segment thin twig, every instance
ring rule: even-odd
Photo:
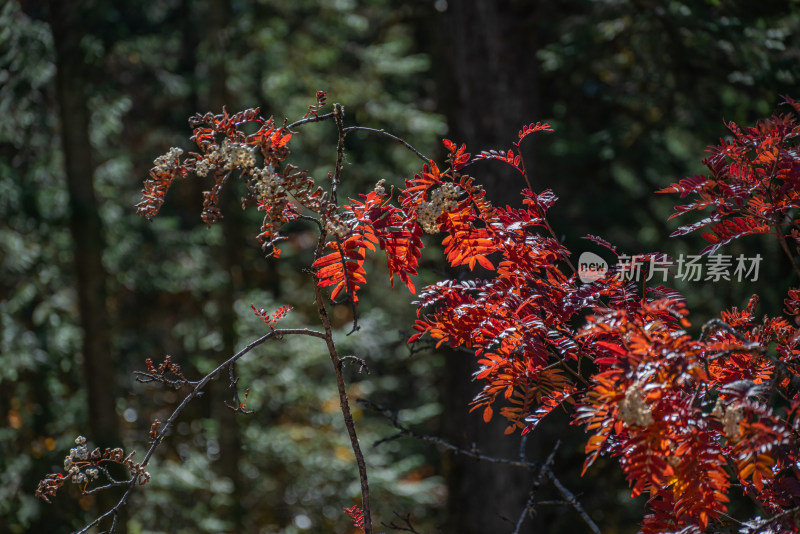
[[[365,360],[354,355],[348,355],[340,357],[340,365],[344,366],[343,365],[345,361],[354,361],[358,363],[359,367],[358,372],[362,373],[366,372],[366,374],[370,374],[369,368]]]
[[[151,444],[140,465],[142,468],[146,467],[150,459],[170,428],[189,403],[201,394],[204,387],[223,370],[228,366],[232,365],[242,357],[271,338],[279,338],[285,335],[305,335],[322,339],[327,339],[324,333],[306,329],[276,329],[255,340],[239,351],[202,378],[162,425],[159,434],[152,440]],[[113,516],[112,524],[107,532],[111,534],[115,531],[119,513],[137,484],[140,477],[136,476],[131,479],[125,492],[114,506],[81,529],[73,534],[84,534],[108,517]]]
[[[375,441],[372,446],[375,447],[403,436],[413,437],[412,438],[437,444],[458,454],[484,461],[529,469],[536,469],[540,468],[542,464],[538,462],[521,461],[488,456],[475,449],[466,449],[453,444],[435,436],[426,435],[417,433],[401,424],[396,415],[388,410],[364,398],[356,400],[358,403],[367,408],[375,411],[391,422],[393,426],[400,431],[388,437]]]
[[[335,204],[338,204],[337,190],[341,179],[341,173],[343,168],[344,148],[344,140],[346,133],[343,123],[344,112],[341,104],[337,103],[334,106],[334,117],[338,131],[337,150],[337,158],[332,180],[331,188],[332,199]]]
[[[285,128],[289,130],[295,127],[303,125],[308,123],[319,122],[327,120],[334,118],[336,112],[332,112],[318,116],[316,115],[310,117],[304,118],[287,125]]]
[[[600,529],[589,516],[577,500],[573,493],[561,483],[559,479],[554,474],[550,469],[549,474],[551,480],[558,491],[562,496],[573,508],[581,517],[594,534],[602,534]]]
[[[516,523],[513,534],[518,534],[526,517],[532,514],[535,501],[538,490],[541,485],[550,474],[550,468],[553,462],[558,449],[560,446],[560,441],[557,441],[553,449],[540,469],[539,474],[533,484],[529,493],[529,498]],[[524,453],[521,452],[522,458],[524,461]],[[526,441],[523,438],[523,443]]]
[[[334,104],[334,117],[338,131],[337,150],[337,157],[335,166],[331,181],[331,194],[333,203],[338,205],[338,187],[340,183],[344,157],[344,141],[346,133],[343,123],[344,111],[340,103]],[[346,296],[349,299],[353,315],[353,325],[352,330],[347,334],[349,335],[359,330],[358,321],[358,317],[354,292],[348,273],[347,262],[340,237],[336,234],[335,238],[342,265]]]
[[[385,136],[398,142],[412,152],[420,159],[426,163],[430,163],[431,159],[425,156],[414,147],[403,139],[381,129],[377,129],[360,126],[351,126],[344,128],[345,135],[352,131],[364,131]]]
[[[466,449],[452,444],[438,437],[419,434],[401,424],[398,419],[396,414],[366,399],[358,399],[359,404],[378,412],[385,418],[391,422],[393,426],[400,431],[395,434],[374,442],[373,447],[403,436],[408,436],[423,441],[435,443],[458,454],[488,462],[525,468],[530,470],[539,469],[539,478],[551,480],[558,491],[567,503],[575,509],[593,533],[601,534],[600,529],[589,516],[577,500],[574,494],[567,489],[558,479],[553,472],[548,463],[552,463],[558,444],[552,451],[545,463],[527,461],[523,458],[519,460],[513,460],[488,456],[482,453],[476,448]],[[530,498],[521,518],[522,519],[533,503]],[[518,528],[521,523],[518,521]]]
[[[396,525],[394,521],[388,524],[382,523],[385,527],[398,531],[409,532],[413,534],[421,534],[413,526],[410,520],[410,514],[406,514],[405,518],[396,512],[393,513],[398,519],[402,521],[405,526]]]

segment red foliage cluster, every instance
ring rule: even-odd
[[[679,193],[682,198],[692,194],[698,198],[694,202],[676,207],[672,218],[693,210],[702,211],[710,207],[712,211],[708,217],[696,223],[680,227],[672,235],[682,235],[709,225],[710,229],[702,235],[710,244],[702,253],[713,253],[720,247],[736,238],[751,234],[773,233],[783,240],[783,228],[788,227],[791,238],[800,243],[800,230],[791,212],[800,206],[800,158],[797,151],[797,138],[800,133],[800,126],[794,116],[776,113],[771,118],[759,122],[754,128],[743,128],[732,122],[727,125],[733,137],[709,148],[711,155],[702,162],[709,168],[709,174],[686,178],[663,189],[658,193]],[[800,112],[800,103],[784,96],[785,103]]]
[[[293,310],[293,306],[283,306],[281,307],[270,315],[264,308],[258,309],[253,305],[251,305],[252,310],[257,314],[272,331],[280,320],[281,320]]]
[[[362,511],[357,505],[355,505],[349,508],[344,508],[344,510],[351,519],[354,527],[360,529],[363,533],[364,529],[364,519]]]
[[[688,334],[689,313],[678,291],[627,281],[617,266],[588,283],[582,283],[567,248],[556,238],[546,215],[557,199],[551,191],[523,191],[523,208],[495,207],[472,177],[460,172],[478,159],[500,160],[528,177],[519,145],[530,133],[551,130],[540,122],[521,129],[514,150],[472,154],[445,139],[448,156],[444,169],[431,160],[394,195],[379,183],[373,191],[340,207],[329,197],[304,173],[283,165],[292,131],[248,112],[197,117],[194,140],[202,150],[182,163],[167,157],[146,189],[140,212],[147,217],[157,210],[170,179],[199,169],[213,169],[216,183],[206,200],[203,217],[210,223],[217,219],[215,197],[234,169],[238,169],[250,187],[245,206],[256,203],[267,215],[258,240],[270,247],[280,240],[277,232],[285,222],[302,217],[315,220],[324,236],[314,266],[318,285],[356,304],[359,290],[366,282],[366,252],[384,251],[391,279],[397,276],[413,293],[423,233],[441,234],[447,263],[453,268],[480,266],[486,279],[443,280],[419,291],[415,341],[424,336],[473,352],[480,366],[474,376],[484,387],[472,403],[488,422],[496,411],[509,422],[506,433],[531,430],[556,407],[573,407],[574,421],[589,433],[584,471],[602,454],[617,457],[635,495],[648,493],[650,510],[642,526],[642,532],[700,532],[723,520],[734,483],[770,517],[744,523],[749,528],[796,529],[800,499],[798,435],[800,399],[800,330],[783,317],[755,318],[755,297],[742,312],[734,307],[707,324],[698,339]],[[708,254],[739,236],[773,232],[795,262],[787,240],[800,245],[800,153],[795,143],[800,130],[795,117],[777,114],[749,129],[730,124],[734,138],[710,149],[709,176],[689,177],[661,191],[697,196],[694,202],[677,208],[677,214],[712,208],[710,217],[675,231],[676,236],[710,225]],[[800,289],[788,291],[785,313],[800,316]],[[245,137],[239,126],[249,121],[263,125],[257,134]],[[261,168],[247,156],[248,147],[257,147],[265,162]],[[597,236],[586,237],[622,259],[615,247]],[[318,95],[317,106],[309,108],[313,120],[325,100]],[[256,311],[271,327],[278,318]],[[347,509],[357,526],[358,508]],[[787,103],[800,112],[800,105],[787,97]]]
[[[613,269],[591,283],[581,284],[569,260],[570,254],[557,240],[547,221],[547,209],[556,201],[552,193],[524,191],[524,209],[495,208],[470,187],[457,208],[441,216],[449,265],[479,265],[495,274],[488,280],[446,280],[421,290],[415,340],[424,335],[473,351],[481,367],[474,376],[485,385],[472,404],[489,421],[500,401],[500,414],[509,421],[508,434],[518,428],[529,431],[557,406],[574,404],[574,422],[589,431],[584,472],[601,454],[617,457],[635,495],[648,493],[650,511],[642,526],[642,532],[702,532],[724,515],[733,481],[773,519],[772,528],[793,530],[800,526],[794,519],[800,500],[797,408],[800,404],[800,330],[781,317],[754,318],[755,297],[744,311],[730,310],[706,326],[700,340],[688,335],[688,312],[679,293],[665,287],[640,288]],[[705,238],[713,244],[703,252],[713,252],[730,240],[751,233],[772,231],[781,238],[787,225],[790,239],[800,245],[800,222],[795,211],[800,191],[800,157],[795,142],[800,127],[793,116],[777,115],[747,130],[730,125],[736,137],[714,148],[707,162],[713,178],[693,177],[663,190],[697,194],[701,200],[678,208],[678,213],[714,206],[713,217],[678,230],[676,236],[714,222]],[[524,161],[510,151],[483,153],[475,159],[497,159],[524,173]],[[471,180],[459,174],[461,161],[441,174],[441,180],[471,184]],[[786,313],[798,315],[800,292],[792,290],[785,303]],[[446,142],[452,165],[465,149]],[[616,249],[600,238],[586,237],[617,254]]]

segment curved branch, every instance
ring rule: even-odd
[[[359,126],[352,126],[344,128],[345,135],[352,131],[364,131],[385,136],[391,138],[404,146],[424,162],[429,164],[430,158],[426,157],[410,144],[403,139],[388,132],[382,130]]]
[[[189,403],[195,398],[201,395],[203,388],[226,367],[231,366],[237,361],[252,350],[273,337],[280,338],[286,335],[304,335],[321,339],[329,339],[323,333],[307,329],[276,329],[255,340],[226,360],[196,383],[196,385],[162,425],[159,433],[153,440],[140,465],[143,469],[149,463],[150,459],[170,428]],[[109,516],[113,516],[112,524],[107,533],[111,534],[115,531],[120,511],[125,504],[140,478],[137,476],[126,482],[128,486],[125,492],[117,503],[110,509],[74,534],[84,534]]]

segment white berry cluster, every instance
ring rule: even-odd
[[[385,183],[385,179],[380,179],[375,186],[374,191],[378,196],[383,197],[385,194],[385,189],[384,185]]]
[[[347,236],[349,230],[349,226],[346,222],[337,218],[335,219],[328,219],[325,225],[325,228],[328,233],[336,235],[337,237],[341,239]]]
[[[268,165],[262,169],[258,168],[253,169],[250,173],[253,179],[250,185],[253,195],[259,200],[266,201],[277,193],[281,193],[285,190],[281,184],[281,179],[276,174],[273,165]]]
[[[195,167],[195,171],[197,175],[203,177],[207,175],[209,171],[213,171],[219,168],[225,171],[233,170],[235,168],[251,168],[256,164],[255,147],[240,143],[233,143],[229,140],[225,138],[221,146],[216,147],[203,159],[196,162]]]
[[[628,426],[635,427],[641,427],[648,426],[654,422],[651,411],[650,406],[646,403],[644,394],[641,388],[638,384],[633,384],[627,390],[624,398],[619,404],[619,416]]]
[[[183,153],[182,149],[175,147],[171,147],[167,153],[156,158],[153,163],[154,167],[153,171],[160,175],[163,174],[167,174],[172,172],[172,170],[180,166],[180,157]]]
[[[65,457],[64,464],[64,468],[67,473],[67,477],[72,479],[73,483],[80,484],[85,483],[88,479],[96,479],[99,473],[98,469],[94,468],[86,469],[85,473],[81,472],[80,468],[77,464],[78,461],[86,461],[89,457],[89,452],[86,443],[86,438],[83,436],[78,436],[75,440],[77,447],[71,448],[69,454]]]
[[[457,199],[461,191],[460,187],[456,184],[452,183],[445,183],[431,193],[429,201],[420,203],[417,210],[417,221],[425,232],[429,234],[436,234],[439,230],[439,225],[436,220],[444,213],[454,210],[458,204]]]

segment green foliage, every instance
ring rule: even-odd
[[[265,290],[257,302],[236,294],[241,340],[259,326],[248,305],[265,305],[276,293],[294,299],[308,282],[294,270],[309,257],[302,224],[290,234],[291,247],[280,270],[264,260],[255,240],[245,243],[245,272],[229,274],[214,248],[222,244],[222,230],[198,228],[193,194],[179,183],[172,206],[150,227],[130,209],[139,194],[138,176],[144,175],[155,153],[185,127],[185,117],[209,98],[208,71],[222,52],[230,101],[264,104],[279,99],[301,115],[315,89],[328,86],[351,103],[347,113],[381,125],[390,119],[419,143],[430,143],[444,127],[442,117],[418,109],[422,91],[419,74],[429,67],[427,57],[414,51],[408,25],[381,1],[362,6],[344,1],[318,7],[317,2],[277,3],[232,2],[224,52],[207,32],[208,4],[190,1],[145,4],[101,2],[82,8],[82,42],[86,55],[92,144],[97,165],[94,180],[107,245],[103,260],[107,270],[115,347],[122,359],[118,379],[125,391],[130,390],[132,370],[142,368],[145,357],[171,353],[189,374],[221,358],[220,308],[213,297],[231,276],[243,276]],[[0,8],[0,34],[5,45],[0,52],[0,105],[4,118],[0,127],[0,320],[0,417],[9,422],[0,435],[0,468],[12,478],[0,495],[0,520],[16,533],[36,528],[54,531],[84,522],[82,511],[65,516],[58,503],[44,515],[32,492],[41,473],[56,471],[72,439],[87,425],[85,399],[81,391],[81,343],[71,263],[71,239],[66,225],[67,201],[54,100],[54,53],[45,11],[23,14],[21,4],[9,1]],[[331,472],[316,465],[341,443],[340,423],[325,405],[332,391],[314,384],[328,378],[326,361],[307,361],[308,346],[290,345],[278,356],[287,373],[309,381],[294,390],[286,385],[287,374],[254,383],[249,400],[266,426],[253,433],[257,420],[241,421],[244,448],[254,453],[241,460],[243,473],[256,473],[272,489],[252,493],[254,515],[246,521],[274,531],[290,528],[298,514],[305,514],[315,527],[340,522],[341,511],[321,504],[353,466],[344,460]],[[200,515],[223,519],[230,502],[230,485],[215,469],[215,456],[208,453],[219,427],[205,405],[188,416],[203,423],[198,436],[190,426],[177,436],[173,454],[160,464],[177,472],[182,461],[200,478],[181,483],[194,505],[160,504],[161,492],[148,493],[141,507],[165,512],[159,521],[136,520],[146,532],[159,523],[166,532],[190,527]],[[175,395],[136,387],[131,393],[107,392],[123,418],[126,443],[140,449],[150,421],[174,404]],[[355,144],[349,155],[363,173],[350,178],[367,181],[413,162],[404,151],[381,141]],[[430,459],[382,452],[384,491],[395,491],[399,478]],[[321,178],[327,173],[331,152],[318,149],[334,132],[323,129],[297,148]],[[370,339],[374,354],[398,355],[400,336],[394,332],[395,316],[384,316]],[[385,391],[390,399],[405,382],[388,380]],[[268,442],[281,449],[285,464],[270,455]],[[420,399],[421,405],[436,403],[432,387]],[[292,421],[281,415],[290,400],[295,406]],[[431,366],[417,359],[418,374],[428,376]],[[334,314],[343,326],[349,312],[343,308]],[[307,437],[290,438],[290,428],[303,430]],[[308,487],[324,488],[319,495],[304,495]],[[213,531],[224,527],[205,522],[199,527]],[[395,469],[392,462],[401,455],[407,463]],[[402,364],[399,355],[388,368],[393,372]],[[402,498],[413,510],[416,497]],[[365,436],[365,443],[380,436]]]

